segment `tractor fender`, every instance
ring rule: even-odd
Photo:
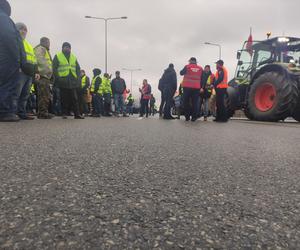
[[[250,82],[250,85],[252,85],[257,78],[261,75],[267,72],[276,72],[280,74],[280,75],[284,75],[285,77],[290,78],[290,74],[287,67],[284,66],[279,64],[270,64],[261,68],[255,73]]]

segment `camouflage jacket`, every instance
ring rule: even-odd
[[[44,46],[38,45],[35,49],[35,53],[37,60],[39,74],[43,77],[48,78],[46,79],[51,79],[53,75],[52,59],[50,54]],[[47,54],[48,52],[48,56]]]

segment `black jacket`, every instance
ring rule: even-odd
[[[112,93],[115,94],[123,94],[126,89],[126,84],[124,79],[120,78],[117,78],[113,79],[111,83]]]
[[[76,79],[72,74],[68,74],[70,75],[66,77],[60,77],[59,78],[58,73],[59,62],[57,56],[56,54],[53,60],[53,71],[55,78],[55,86],[57,86],[59,88],[64,88],[69,89],[80,88],[81,84],[81,78],[79,77]],[[80,66],[77,60],[76,63],[76,70],[77,76],[80,76]],[[71,56],[66,55],[66,57],[69,61],[69,57]]]
[[[218,69],[218,78],[216,78],[214,83],[214,87],[217,88],[218,85],[223,81],[224,77],[224,73],[223,69]]]
[[[0,81],[6,81],[6,79],[10,79],[20,69],[21,65],[26,62],[26,57],[23,45],[22,40],[18,31],[16,28],[14,23],[8,15],[4,10],[0,9]]]
[[[176,92],[177,88],[177,76],[175,70],[172,68],[167,68],[164,72],[164,73],[161,78],[159,82],[159,90],[162,91],[165,89],[168,89],[174,91],[172,92]]]

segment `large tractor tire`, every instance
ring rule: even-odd
[[[270,121],[277,122],[275,121],[283,120],[290,116],[296,104],[298,96],[297,83],[283,75],[276,72],[266,72],[257,78],[251,86],[248,98],[248,106],[249,116],[255,120],[262,121]]]

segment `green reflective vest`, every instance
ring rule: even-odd
[[[99,75],[95,76],[92,80],[91,88],[91,92],[94,93],[95,91],[95,84],[97,79],[100,78],[101,80],[101,76]]]
[[[110,79],[109,79],[105,77],[102,78],[102,83],[100,87],[98,92],[100,95],[107,94],[112,94],[112,91]]]
[[[207,90],[208,93],[212,93],[212,87],[211,89],[212,83],[212,79],[213,81],[212,76],[211,74],[208,78],[206,86]]]
[[[27,63],[33,64],[33,65],[37,64],[37,60],[35,55],[33,47],[28,43],[26,39],[24,39],[23,42],[24,48],[26,55],[26,59]]]
[[[84,75],[81,80],[81,86],[82,90],[86,85],[87,81],[87,77],[88,76]]]
[[[71,74],[70,73],[77,79],[78,78],[76,70],[76,65],[77,59],[71,52],[70,56],[69,61],[67,59],[65,55],[61,52],[57,54],[57,58],[59,62],[58,71],[58,76],[61,77],[67,77]]]
[[[131,96],[130,96],[126,99],[130,102],[134,102],[134,98]]]

